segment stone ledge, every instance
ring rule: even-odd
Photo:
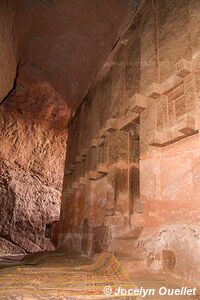
[[[197,133],[198,131],[196,123],[196,119],[194,116],[190,115],[184,115],[179,119],[179,123],[172,127],[166,129],[161,132],[156,131],[153,140],[150,144],[150,145],[159,147],[163,147],[169,145],[178,141],[182,139]]]
[[[148,97],[145,96],[141,94],[136,93],[130,100],[130,111],[134,113],[141,114],[147,107],[147,103]]]
[[[150,84],[146,90],[145,93],[146,96],[151,98],[156,99],[160,97],[163,93],[163,86],[161,84],[157,83],[153,82],[155,83]]]
[[[163,95],[167,95],[166,96],[171,92],[178,87],[183,84],[183,77],[187,75],[189,71],[188,70],[189,67],[186,67],[184,62],[179,62],[176,68],[179,68],[177,72],[176,70],[176,74],[173,75],[160,84],[161,83],[153,83],[149,85],[144,94],[148,97],[153,98],[151,99],[156,99]],[[178,76],[177,74],[178,71]]]
[[[105,132],[107,133],[111,133],[115,132],[118,128],[118,123],[117,125],[118,121],[117,123],[118,120],[113,118],[111,118],[106,121]]]
[[[162,83],[163,89],[163,95],[167,95],[171,92],[178,87],[183,84],[183,79],[181,78],[175,74],[176,75],[173,75],[166,80]]]
[[[92,139],[90,145],[91,148],[96,148],[98,146],[97,139]]]
[[[108,168],[106,163],[99,163],[97,166],[97,173],[103,174],[104,175],[108,174]]]
[[[87,157],[88,153],[88,150],[87,149],[83,149],[81,152],[81,157],[83,158]]]
[[[88,176],[89,180],[97,180],[99,178],[99,174],[95,171],[89,171]]]
[[[139,114],[134,112],[130,112],[132,111],[128,112],[125,115],[120,118],[118,122],[118,126],[119,130],[126,131],[128,131],[133,126],[135,126],[136,120],[139,116]]]
[[[101,146],[104,142],[104,138],[98,138],[97,142],[98,146]]]
[[[99,137],[103,139],[106,138],[107,134],[105,131],[105,128],[102,128],[100,131]]]
[[[194,134],[198,132],[197,125],[197,121],[195,117],[187,114],[180,118],[180,120],[177,126],[177,129],[178,131],[186,136],[188,136]]]
[[[182,59],[177,62],[179,63],[176,63],[175,68],[176,68],[176,72],[177,76],[181,77],[182,78],[183,78],[189,74],[190,74],[192,70],[192,66],[191,62],[185,59]]]
[[[161,132],[156,131],[154,134],[154,136],[152,142],[149,144],[156,147],[163,147],[171,144],[185,137],[179,132],[174,129],[175,128],[169,128],[171,129],[167,129]]]

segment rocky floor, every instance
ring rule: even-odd
[[[147,299],[157,300],[174,299],[180,300],[199,299],[198,297],[178,296],[159,296],[158,292],[161,286],[170,289],[174,289],[180,286],[175,282],[171,285],[166,278],[153,278],[150,276],[136,277],[131,281],[122,269],[116,258],[111,253],[105,253],[101,255],[94,261],[90,261],[84,257],[68,256],[63,252],[55,251],[57,252],[42,252],[26,256],[21,255],[15,256],[0,256],[0,299],[8,300],[30,300],[39,299],[54,300],[69,299],[73,300],[78,299],[133,299]],[[114,296],[114,291],[119,287],[126,290],[132,288],[155,289],[155,295],[148,296],[144,297],[144,294],[137,298],[124,296]],[[105,285],[107,288],[107,293],[109,293],[109,287],[113,290],[112,297],[105,296]]]

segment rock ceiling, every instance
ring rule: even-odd
[[[21,0],[18,5],[17,24],[17,30],[19,35],[20,47],[20,54],[19,81],[28,82],[36,80],[48,81],[67,102],[68,106],[73,109],[80,101],[90,86],[95,76],[105,60],[109,52],[116,42],[120,29],[127,20],[130,15],[134,11],[138,1],[127,0],[49,0]]]

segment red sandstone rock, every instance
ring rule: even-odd
[[[7,243],[12,243],[14,252],[15,245],[28,252],[38,251],[44,249],[52,249],[51,242],[44,237],[44,230],[45,224],[59,219],[60,207],[60,201],[66,148],[67,130],[66,125],[69,118],[69,111],[66,104],[56,91],[47,83],[33,84],[28,91],[22,87],[13,92],[6,101],[0,108],[0,130],[1,134],[0,155],[0,236],[7,240]],[[13,249],[10,245],[7,250]]]
[[[9,242],[9,241],[5,239],[0,237],[0,254],[24,254],[27,252],[25,251],[20,247],[19,247],[11,242]]]
[[[199,41],[200,25],[200,4],[199,0],[185,1],[154,1],[142,1],[141,6],[109,57],[84,99],[81,106],[74,115],[69,125],[68,158],[66,164],[67,171],[72,164],[71,172],[65,180],[64,192],[73,187],[80,177],[89,177],[82,190],[73,190],[69,198],[63,200],[60,224],[59,244],[91,256],[96,251],[107,249],[120,255],[127,272],[132,275],[136,272],[141,273],[168,273],[178,276],[194,285],[199,284],[200,276],[198,267],[200,259],[199,253],[200,177],[200,139],[199,135],[200,125],[199,119],[200,111],[200,45]],[[75,163],[75,158],[85,151],[85,164],[81,167]],[[100,163],[107,167],[103,177],[97,176]],[[90,145],[93,139],[98,140],[96,147],[91,149]],[[86,236],[83,245],[77,236]]]
[[[16,75],[18,60],[18,41],[15,29],[15,24],[17,1],[8,0],[8,1],[3,0],[0,4],[0,102],[5,98],[10,91],[12,89]]]
[[[25,77],[24,68],[29,73],[51,83],[54,88],[58,91],[67,102],[69,107],[76,108],[89,88],[100,67],[102,66],[109,52],[114,45],[119,35],[120,27],[127,23],[130,15],[135,8],[135,1],[129,0],[120,1],[112,0],[83,0],[66,2],[61,0],[51,1],[32,1],[22,0],[18,2],[18,12],[16,25],[20,38],[20,48],[21,60],[18,74],[20,78]]]
[[[5,100],[0,109],[0,135],[1,139],[0,150],[0,236],[5,237],[0,242],[7,241],[2,249],[9,251],[15,248],[14,243],[29,252],[48,248],[50,243],[44,239],[44,226],[46,222],[57,220],[59,216],[60,193],[62,188],[62,181],[66,139],[67,138],[66,127],[69,116],[68,109],[58,93],[53,88],[63,95],[69,106],[73,107],[77,106],[88,88],[107,55],[117,39],[120,26],[132,10],[130,0],[123,4],[115,0],[107,1],[82,1],[74,2],[52,1],[33,2],[29,1],[2,0],[0,4],[0,101]],[[6,99],[5,98],[12,88],[16,90]]]

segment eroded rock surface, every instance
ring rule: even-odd
[[[12,88],[16,76],[18,60],[18,41],[15,28],[16,6],[16,1],[7,0],[9,1],[1,1],[0,6],[0,103],[4,99]]]
[[[200,4],[199,0],[183,1],[161,1],[153,2],[147,0],[140,6],[129,27],[125,30],[99,74],[98,79],[92,86],[69,124],[68,152],[64,182],[62,210],[60,223],[59,244],[91,256],[104,250],[114,251],[121,260],[127,271],[132,275],[138,272],[169,274],[180,278],[191,285],[199,285],[200,274],[197,266],[199,262],[199,223],[200,207],[199,203],[200,191],[200,125],[199,121],[200,109],[200,45],[198,37],[200,30]]]
[[[120,33],[120,27],[129,20],[130,14],[133,12],[138,1],[134,0],[88,0],[62,1],[64,0],[42,1],[34,1],[20,0],[18,6],[18,13],[17,26],[19,33],[21,42],[20,47],[21,58],[19,72],[19,76],[23,72],[22,67],[26,67],[32,73],[36,74],[44,79],[49,81],[52,85],[66,100],[71,108],[77,107],[86,92],[89,88],[100,67],[102,66],[109,52],[116,42]]]
[[[51,249],[52,246],[49,240],[44,237],[44,228],[46,223],[59,219],[60,201],[67,135],[67,121],[70,113],[64,101],[49,83],[43,83],[36,83],[26,89],[22,86],[10,95],[9,99],[0,107],[0,175],[0,237],[1,237],[28,252],[38,251],[44,249]],[[1,239],[1,248],[5,250],[6,246]],[[10,252],[11,247],[7,247],[7,251]]]
[[[44,238],[44,224],[59,219],[60,193],[62,188],[67,132],[66,125],[69,118],[69,111],[67,106],[73,109],[78,106],[109,52],[115,44],[121,32],[120,28],[124,27],[138,2],[129,0],[77,1],[33,1],[1,0],[0,5],[0,104],[0,165],[0,252],[37,251],[43,249],[51,249],[51,243]]]

